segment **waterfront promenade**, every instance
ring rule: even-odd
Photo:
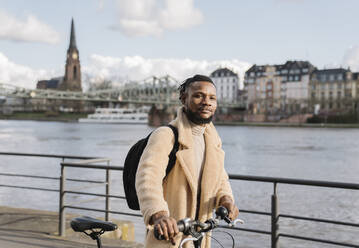
[[[17,208],[12,208],[0,206],[0,247],[3,248],[80,248],[93,248],[97,247],[96,242],[82,233],[75,233],[70,227],[69,222],[73,216],[67,216],[66,231],[66,237],[60,237],[57,235],[58,227],[58,213],[54,212]],[[116,239],[103,237],[102,241],[104,248],[138,248],[143,247],[142,244]]]

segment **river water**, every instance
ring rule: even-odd
[[[226,153],[225,165],[228,172],[236,174],[294,178],[357,183],[359,176],[359,129],[249,127],[237,126],[218,126],[217,129],[223,141],[223,148]],[[143,125],[110,125],[50,122],[22,121],[0,121],[0,152],[12,152],[57,154],[104,157],[111,158],[111,165],[123,165],[124,158],[130,146],[139,139],[146,136],[153,128]],[[359,223],[359,191],[332,189],[302,186],[278,185],[278,191],[281,214],[299,215]],[[359,244],[359,230],[350,227],[321,224],[282,218],[280,222],[280,231],[285,233]],[[58,211],[58,193],[7,188],[0,188],[0,205]],[[273,191],[273,184],[265,183],[231,181],[236,200],[240,208],[269,212],[271,208],[271,195]],[[0,172],[39,175],[59,177],[59,159],[32,158],[1,156],[0,165]],[[270,236],[240,232],[235,232],[236,247],[270,247]],[[44,187],[58,189],[58,181],[8,177],[0,176],[1,184],[23,185],[35,187]],[[270,231],[270,217],[244,214],[240,217],[246,221],[242,228],[253,228]],[[69,195],[65,203],[98,208],[103,206],[103,199]],[[104,179],[104,173],[94,170],[69,169],[69,177],[92,179]],[[335,247],[329,245],[281,238],[280,242],[282,247]],[[130,219],[135,222],[136,241],[143,242],[144,230],[141,219],[114,216],[115,218]],[[112,177],[113,187],[112,194],[122,195],[121,172],[113,172]],[[127,210],[124,201],[112,200],[111,209],[118,211]],[[66,188],[76,190],[85,190],[85,185],[78,183],[68,183]],[[92,185],[87,191],[103,193],[105,188]],[[221,239],[224,244],[229,244],[229,239],[223,234],[215,233],[216,238]],[[93,215],[100,214],[89,212],[81,214]]]

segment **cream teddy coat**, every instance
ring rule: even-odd
[[[170,216],[178,220],[188,217],[194,220],[196,213],[198,181],[194,160],[192,134],[190,123],[180,107],[177,113],[177,118],[170,123],[178,129],[178,140],[180,145],[176,157],[176,162],[174,167],[166,178],[163,180],[168,162],[168,155],[172,149],[174,142],[174,136],[172,130],[167,127],[161,127],[157,129],[151,134],[146,147],[141,157],[136,177],[136,188],[142,214],[146,225],[149,230],[146,237],[145,247],[152,248],[162,248],[173,247],[169,241],[159,241],[154,238],[153,232],[153,228],[149,225],[150,217],[154,214],[160,211],[167,211]],[[219,200],[222,196],[227,195],[233,198],[231,188],[228,180],[228,176],[224,168],[224,152],[221,147],[221,141],[213,124],[211,123],[206,126],[204,135],[206,147],[205,150],[205,159],[202,177],[199,216],[199,221],[204,221],[212,217],[213,210],[218,206]],[[210,248],[210,238],[206,236],[202,242],[202,247]],[[176,238],[176,248],[184,237],[181,232]],[[192,242],[187,242],[185,247],[193,247]]]

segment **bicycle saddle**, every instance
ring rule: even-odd
[[[111,222],[102,221],[91,217],[85,216],[81,217],[80,217],[72,219],[71,224],[72,229],[76,232],[83,232],[87,230],[97,229],[101,229],[104,231],[112,231],[116,229],[117,229],[117,225]]]

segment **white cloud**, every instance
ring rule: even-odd
[[[226,67],[238,73],[242,82],[244,73],[251,65],[250,63],[240,61],[236,59],[228,60],[209,61],[203,60],[181,59],[167,59],[163,58],[153,59],[147,59],[140,56],[127,57],[121,58],[109,57],[98,55],[91,55],[88,65],[83,67],[83,72],[86,76],[83,78],[87,78],[92,83],[107,80],[112,80],[115,84],[131,80],[142,80],[151,76],[155,76],[159,77],[167,75],[171,76],[179,81],[182,81],[188,77],[198,74],[202,74],[209,75],[211,72],[220,67]]]
[[[114,85],[120,85],[129,81],[141,81],[149,77],[154,76],[159,77],[169,75],[180,82],[187,78],[196,74],[201,74],[208,75],[216,69],[220,67],[226,67],[239,74],[242,82],[244,73],[252,64],[234,59],[230,60],[207,61],[205,60],[179,59],[168,59],[164,58],[150,59],[139,56],[125,57],[121,58],[98,55],[95,54],[90,56],[88,65],[82,65],[82,82],[84,89],[88,89],[89,83],[97,83],[106,80],[112,81]],[[0,83],[9,84],[26,88],[36,88],[37,80],[49,79],[53,77],[63,76],[64,73],[62,64],[58,69],[49,71],[41,69],[34,69],[28,66],[17,64],[9,60],[4,54],[0,52]]]
[[[358,72],[359,70],[359,45],[355,46],[353,46],[348,49],[345,54],[343,58],[343,65],[346,67],[350,67],[351,70],[355,72]]]
[[[0,39],[4,39],[13,41],[36,42],[40,42],[54,44],[60,41],[60,34],[47,24],[42,22],[32,15],[27,16],[26,20],[18,20],[16,17],[12,16],[1,10],[0,11]]]
[[[190,27],[201,24],[203,20],[203,15],[198,9],[194,8],[193,0],[145,0],[147,1],[139,0],[117,0],[118,24],[112,27],[115,29],[119,29],[129,36],[143,36],[152,35],[159,36],[166,30],[170,30],[190,28]]]
[[[59,75],[54,72],[49,72],[45,70],[36,70],[31,68],[27,66],[17,64],[9,60],[4,54],[0,52],[0,83],[13,85],[26,88],[36,88],[37,81],[43,79],[48,79],[56,75]]]

